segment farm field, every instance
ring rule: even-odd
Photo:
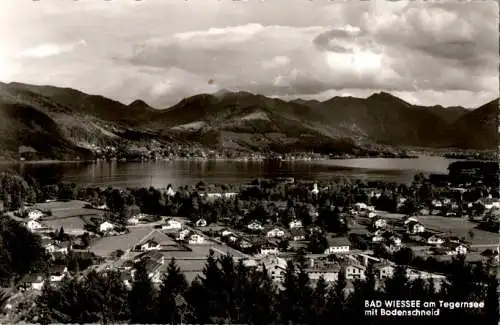
[[[150,234],[153,230],[149,228],[132,228],[128,234],[121,235],[117,236],[105,237],[99,239],[94,243],[91,246],[89,250],[97,255],[104,256],[108,256],[112,252],[119,249],[125,251],[131,248],[135,245],[145,237]]]
[[[485,245],[498,243],[498,234],[486,231],[480,229],[476,229],[477,224],[468,220],[465,218],[457,218],[437,216],[417,216],[418,220],[429,230],[445,233],[450,233],[460,238],[464,237],[468,240],[470,240],[472,245]],[[402,219],[404,215],[400,214],[394,214],[377,211],[377,213],[387,219],[389,222]],[[473,238],[471,239],[468,234],[471,229],[474,234]]]
[[[67,233],[79,234],[84,232],[84,228],[85,222],[82,216],[88,216],[97,215],[101,212],[97,210],[89,209],[84,209],[85,201],[76,201],[62,202],[53,202],[41,203],[34,205],[34,207],[43,210],[50,210],[53,215],[41,219],[42,222],[53,229],[58,229],[62,226]]]

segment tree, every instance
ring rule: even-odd
[[[148,274],[144,263],[140,262],[135,267],[134,278],[128,299],[130,312],[130,319],[131,323],[141,323],[145,324],[154,322],[153,305],[155,294],[152,282]]]
[[[283,324],[296,323],[300,317],[298,314],[299,308],[296,303],[300,294],[297,290],[297,283],[298,283],[295,266],[292,261],[288,261],[286,270],[284,275],[283,288],[279,295],[278,307],[280,323]]]
[[[403,300],[409,296],[409,289],[407,286],[408,282],[407,271],[407,266],[402,265],[398,265],[395,269],[392,277],[385,280],[385,293],[387,297],[392,297],[389,299],[401,299]]]
[[[162,280],[157,303],[157,322],[159,323],[178,324],[183,323],[181,306],[179,304],[179,300],[188,288],[188,284],[184,276],[181,272],[174,258],[172,258],[167,268],[167,271]]]
[[[310,236],[308,246],[308,250],[314,254],[321,254],[325,252],[325,251],[328,247],[328,243],[326,238],[323,233],[315,232]]]

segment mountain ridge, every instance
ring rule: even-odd
[[[0,83],[0,109],[9,122],[1,125],[4,129],[11,125],[23,130],[30,125],[30,117],[12,114],[14,108],[24,107],[47,116],[55,124],[48,123],[58,131],[42,130],[52,136],[58,152],[64,152],[66,147],[73,154],[80,149],[83,156],[87,155],[89,150],[119,141],[134,143],[141,141],[175,141],[187,143],[197,143],[214,148],[256,151],[272,151],[309,150],[354,152],[368,148],[383,147],[411,147],[434,148],[484,149],[492,148],[498,143],[497,118],[498,98],[471,111],[462,107],[422,106],[411,104],[387,92],[374,93],[366,98],[348,97],[333,97],[324,101],[297,99],[288,101],[243,91],[232,91],[225,89],[212,94],[199,94],[182,99],[176,104],[164,109],[155,109],[139,98],[127,105],[100,95],[90,95],[75,89],[17,83]],[[10,133],[0,128],[0,143],[11,143],[6,147],[12,153],[14,147],[11,141],[1,135]],[[16,140],[19,145],[31,145],[21,137]],[[47,148],[42,150],[48,154]]]

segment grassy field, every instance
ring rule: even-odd
[[[451,234],[460,238],[464,237],[468,240],[470,240],[472,245],[482,245],[498,243],[498,234],[478,229],[476,229],[477,224],[468,220],[465,218],[456,218],[437,216],[417,216],[417,218],[428,230]],[[402,219],[404,215],[400,214],[378,213],[382,216],[387,219],[390,223]],[[473,238],[471,239],[468,234],[471,229],[474,234]]]
[[[454,235],[460,238],[465,237],[466,239],[471,241],[471,244],[481,245],[498,243],[498,234],[474,228],[478,225],[463,218],[450,218],[435,216],[426,216],[424,217],[419,217],[420,222],[428,229],[443,232],[445,233],[450,232]],[[474,234],[473,238],[470,238],[468,234],[471,230]]]
[[[97,255],[104,256],[108,256],[112,252],[116,250],[120,249],[124,251],[133,247],[153,230],[150,228],[132,228],[128,234],[118,236],[106,237],[101,238],[91,245],[90,250]]]
[[[58,229],[62,226],[67,233],[80,233],[84,232],[85,221],[81,216],[85,215],[90,216],[95,215],[99,215],[101,212],[97,210],[89,209],[84,209],[85,201],[76,201],[62,202],[50,202],[37,204],[33,207],[43,210],[49,210],[52,212],[52,216],[48,216],[40,220],[52,229]]]

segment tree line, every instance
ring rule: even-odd
[[[453,271],[439,288],[433,281],[420,278],[408,280],[405,266],[397,266],[392,277],[380,283],[372,265],[368,266],[365,280],[354,281],[351,287],[342,270],[337,281],[329,285],[322,277],[313,286],[306,271],[305,257],[301,256],[294,262],[289,260],[281,286],[273,283],[265,267],[258,269],[248,268],[228,255],[216,257],[211,250],[201,275],[189,284],[173,258],[169,263],[159,288],[153,285],[143,263],[137,263],[130,287],[125,286],[119,271],[107,271],[102,273],[90,272],[84,276],[67,278],[57,287],[46,282],[26,321],[35,321],[42,324],[57,323],[101,323],[180,324],[184,323],[209,324],[345,324],[380,324],[408,322],[413,324],[442,322],[444,320],[474,322],[482,324],[498,324],[497,280],[480,266],[472,267],[459,258],[453,261]],[[442,310],[438,318],[381,318],[364,316],[366,299],[416,299],[424,301],[485,301],[485,308],[478,310]]]

